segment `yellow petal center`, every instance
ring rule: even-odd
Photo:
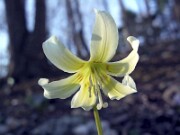
[[[89,93],[89,97],[91,97],[92,93],[93,92],[94,92],[98,100],[97,107],[97,109],[105,108],[109,105],[105,102],[103,102],[102,96],[101,94],[102,82],[101,80],[104,73],[105,75],[105,65],[102,63],[93,62],[89,61],[89,62],[85,64],[85,65],[79,72],[83,77],[82,82],[81,80],[81,84],[84,83],[82,84],[88,85],[87,93],[88,91]]]

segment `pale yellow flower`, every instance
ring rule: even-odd
[[[115,54],[118,44],[118,30],[114,21],[112,17],[108,13],[101,11],[95,11],[96,15],[96,19],[93,31],[90,50],[90,59],[87,61],[85,61],[72,54],[55,36],[50,37],[48,40],[43,43],[43,50],[47,58],[58,68],[66,72],[71,73],[75,73],[71,76],[61,80],[52,82],[49,83],[48,79],[42,78],[39,80],[39,84],[43,87],[44,91],[44,96],[49,99],[59,98],[61,99],[65,99],[71,96],[76,93],[73,97],[71,103],[71,107],[74,108],[82,107],[83,109],[88,110],[92,109],[92,107],[97,105],[98,110],[99,109],[107,107],[107,103],[103,101],[102,96],[102,92],[106,95],[111,99],[116,99],[118,100],[129,94],[136,92],[136,88],[135,84],[133,80],[129,75],[134,69],[139,59],[138,50],[139,42],[136,38],[131,36],[127,38],[127,39],[132,47],[132,50],[129,55],[125,58],[116,62],[109,62]],[[117,81],[110,76],[124,77],[121,83]]]

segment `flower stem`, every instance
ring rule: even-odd
[[[98,134],[99,135],[103,135],[101,122],[100,119],[98,111],[95,105],[93,108],[93,110],[94,116],[97,130]]]

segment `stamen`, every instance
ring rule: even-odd
[[[102,85],[102,83],[98,82],[98,84],[101,90],[103,88]]]
[[[99,88],[98,86],[97,93],[97,94],[99,102],[97,105],[97,109],[100,110],[103,106],[104,103],[103,102],[101,93]]]
[[[104,102],[103,107],[103,108],[107,108],[108,107],[108,103],[106,102]]]
[[[91,98],[91,89],[92,87],[90,85],[88,89],[89,93],[89,98]]]
[[[93,84],[91,76],[89,77],[90,87],[94,86],[93,85]]]
[[[103,88],[102,84],[103,80],[102,80],[101,76],[99,76],[98,70],[95,70],[97,69],[93,67],[92,70],[91,68],[92,73],[89,78],[89,97],[91,97],[91,93],[93,89],[93,93],[94,91],[97,97],[98,97],[98,101],[97,106],[96,106],[98,110],[103,109],[101,108],[106,108],[108,107],[108,103],[107,102],[103,102],[102,95],[101,96],[101,91],[99,91]]]
[[[90,84],[88,89],[89,93],[89,97],[91,97],[92,88],[94,87],[93,84],[91,76],[90,75],[89,80]]]
[[[100,110],[101,110],[102,107],[101,104],[98,103],[97,105],[97,109]]]

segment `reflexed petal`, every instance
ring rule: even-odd
[[[123,84],[130,87],[134,89],[136,89],[136,85],[133,79],[131,79],[133,78],[128,75],[127,75],[123,78],[122,83]]]
[[[131,36],[126,39],[130,42],[130,43],[133,49],[129,55],[125,58],[119,61],[115,62],[108,62],[106,67],[108,74],[115,76],[124,76],[125,74],[129,74],[134,70],[139,59],[139,55],[137,51],[138,51],[139,41],[135,38]]]
[[[81,77],[79,74],[75,74],[69,77],[58,81],[54,81],[50,83],[48,83],[48,79],[43,79],[45,78],[40,79],[38,83],[43,87],[44,91],[44,96],[49,99],[60,98],[60,99],[64,99],[69,97],[73,94],[78,90],[80,86],[79,83],[82,79],[82,75]]]
[[[110,60],[114,55],[116,51],[118,44],[118,30],[116,25],[112,17],[107,13],[102,11],[97,11],[97,10],[95,11],[96,15],[96,19],[95,24],[92,35],[90,52],[91,54],[91,56],[90,61],[101,62],[106,62]]]
[[[118,100],[130,94],[137,92],[136,89],[134,89],[128,86],[124,85],[121,83],[110,77],[111,76],[106,76],[106,79],[103,80],[103,83],[102,88],[104,93],[109,96],[109,98],[113,100],[113,99],[117,99]]]
[[[93,87],[90,91],[88,87],[90,86],[85,84],[83,86],[83,83],[80,89],[74,96],[71,102],[71,108],[76,108],[81,107],[85,110],[89,110],[93,108],[92,107],[95,105],[96,101],[96,97],[93,89]]]
[[[84,64],[85,61],[82,60],[73,54],[66,48],[64,46],[55,36],[50,37],[48,40],[43,43],[43,50],[46,56],[55,66],[64,71],[69,73],[73,73],[80,69]]]
[[[138,51],[139,45],[139,40],[136,38],[132,36],[129,36],[127,39],[131,45],[131,46],[133,49],[134,50]]]

